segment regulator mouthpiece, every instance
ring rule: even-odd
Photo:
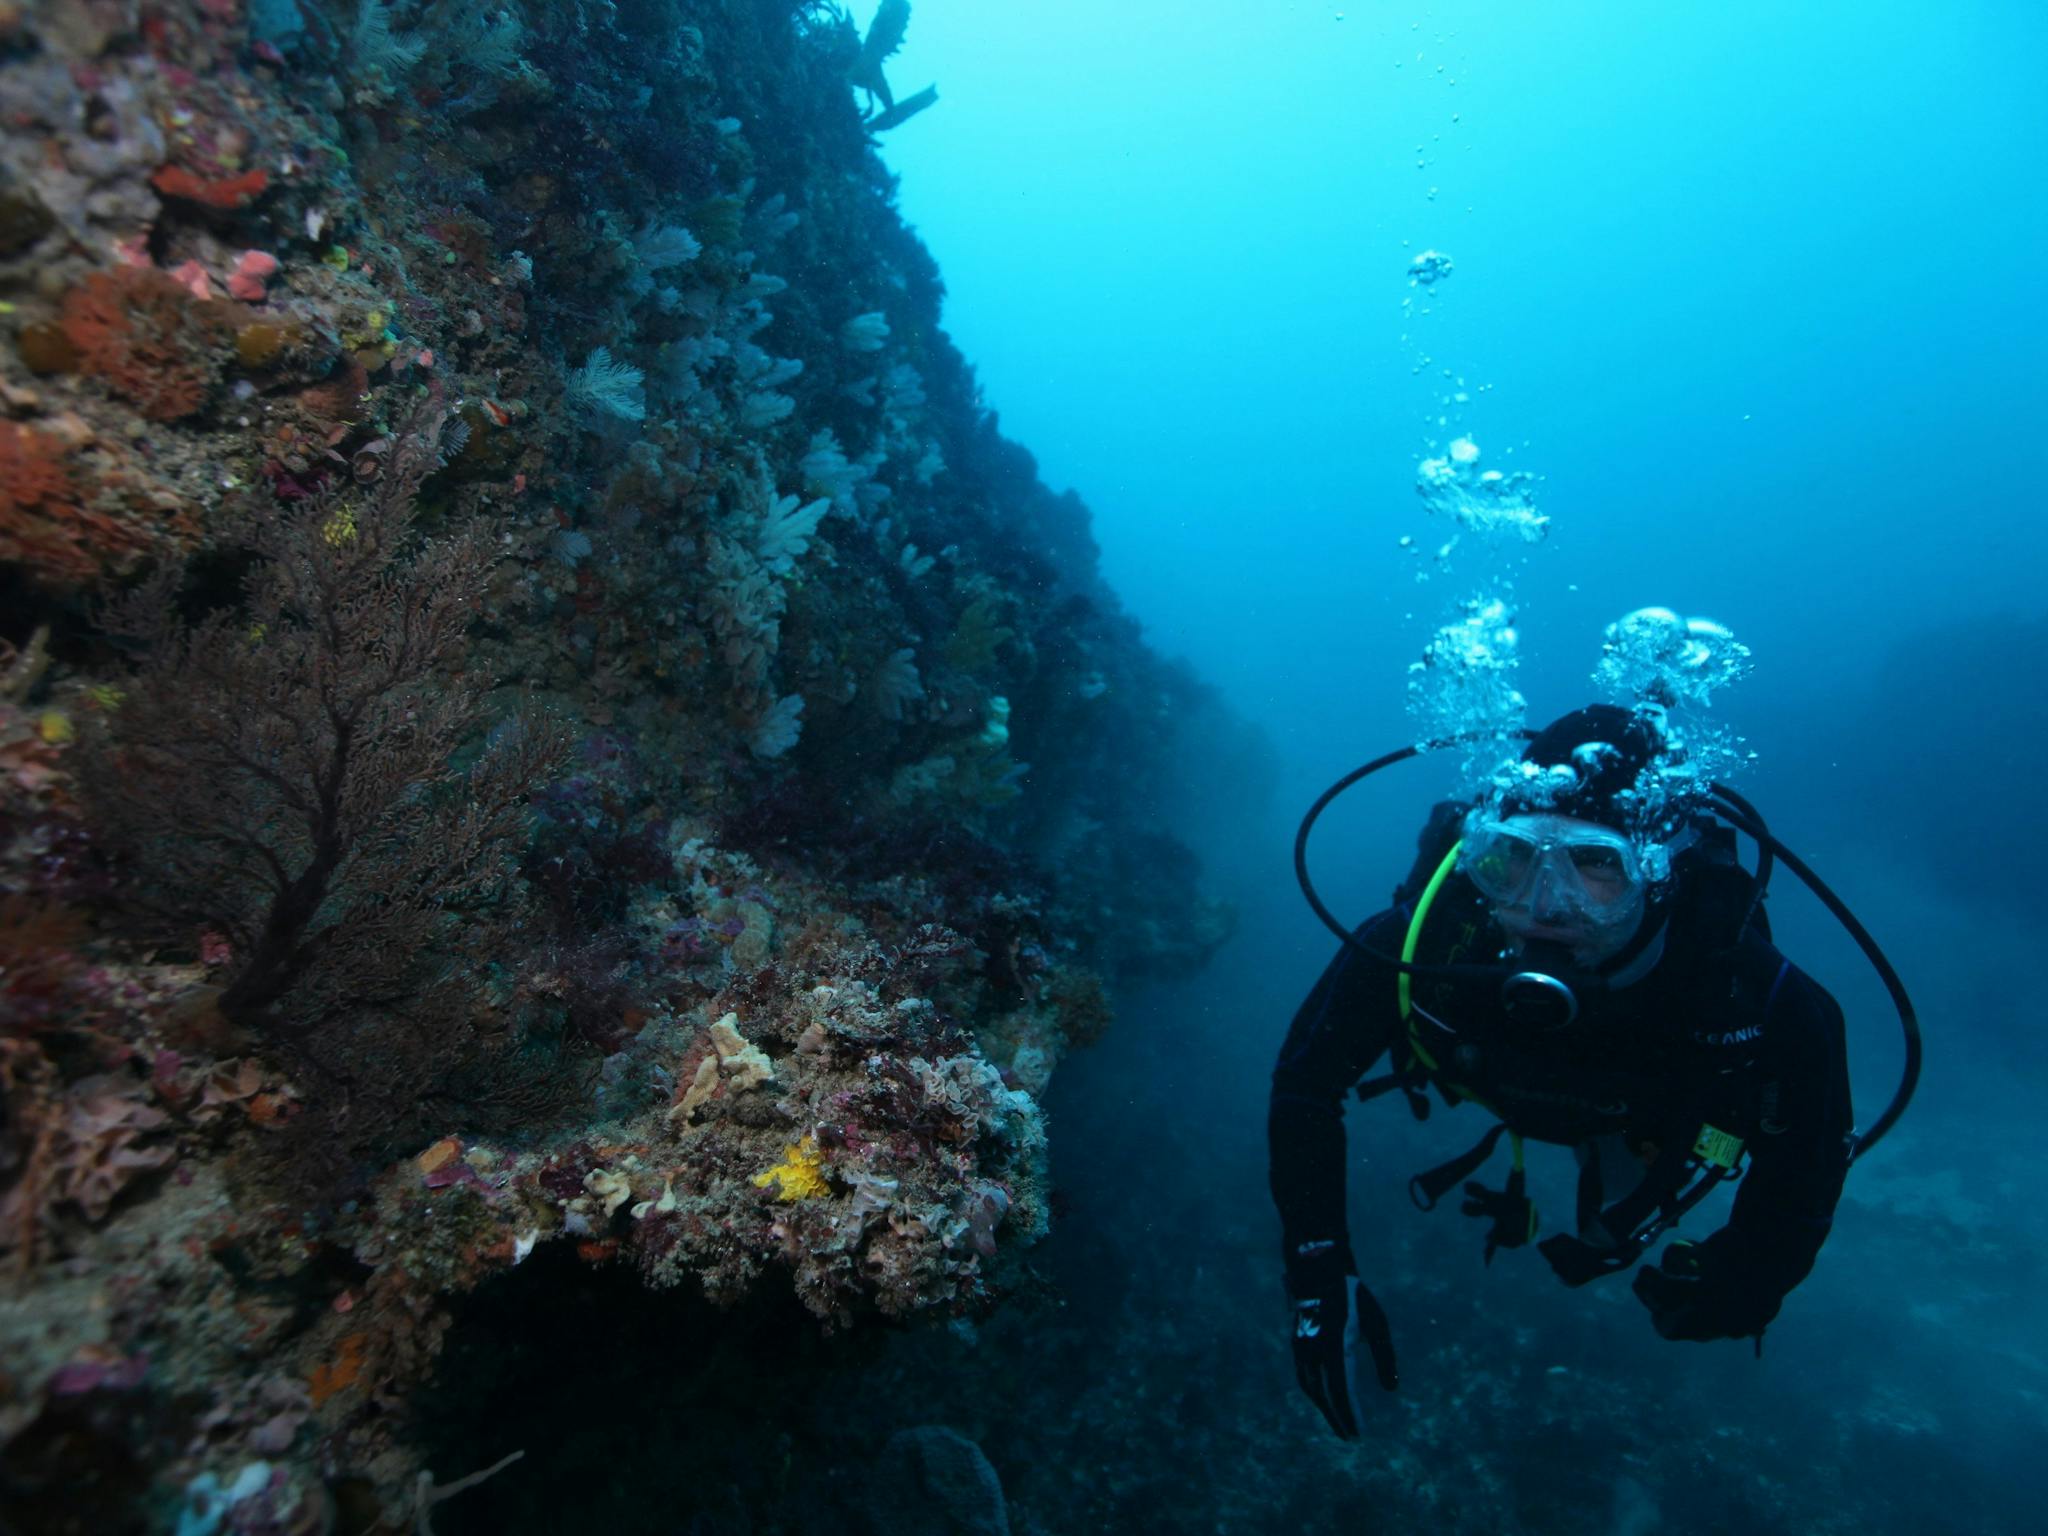
[[[1562,946],[1538,941],[1530,943],[1524,950],[1524,958],[1533,962],[1530,968],[1511,973],[1502,984],[1500,996],[1503,1008],[1513,1025],[1535,1032],[1550,1032],[1569,1027],[1579,1016],[1579,1002],[1571,987],[1555,972],[1566,968],[1563,964],[1552,965],[1553,961],[1569,962],[1569,953]]]

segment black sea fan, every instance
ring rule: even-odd
[[[187,621],[176,606],[183,573],[173,567],[107,613],[107,629],[145,651],[87,764],[86,783],[95,819],[131,862],[138,902],[174,931],[210,927],[230,940],[236,964],[219,1004],[227,1017],[273,1036],[305,1037],[330,1018],[367,1008],[419,1008],[455,955],[479,959],[516,907],[515,857],[526,836],[525,794],[562,756],[562,732],[546,722],[502,733],[466,772],[455,767],[457,750],[481,725],[476,686],[458,667],[489,567],[486,547],[473,531],[423,541],[413,535],[418,481],[438,460],[438,419],[399,435],[373,493],[353,500],[330,494],[258,515],[243,603]]]

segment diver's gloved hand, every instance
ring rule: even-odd
[[[1316,1240],[1289,1248],[1285,1274],[1293,1313],[1292,1347],[1298,1380],[1336,1434],[1349,1440],[1358,1436],[1356,1367],[1362,1339],[1382,1387],[1392,1391],[1399,1383],[1387,1318],[1369,1289],[1355,1278],[1355,1266],[1347,1245],[1337,1240]]]
[[[1537,1207],[1527,1198],[1525,1172],[1519,1168],[1510,1172],[1505,1190],[1494,1191],[1476,1181],[1466,1182],[1461,1210],[1463,1215],[1488,1219],[1492,1224],[1485,1241],[1484,1262],[1489,1266],[1496,1251],[1501,1248],[1517,1248],[1533,1240],[1539,1225]]]
[[[1731,1255],[1707,1243],[1676,1242],[1667,1247],[1658,1266],[1639,1269],[1633,1281],[1633,1293],[1649,1310],[1658,1335],[1671,1340],[1698,1341],[1758,1337],[1778,1313],[1783,1298],[1744,1277],[1740,1264],[1730,1262]]]

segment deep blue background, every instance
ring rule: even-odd
[[[1585,700],[1604,625],[1648,602],[1721,619],[1754,649],[1758,670],[1719,711],[1760,755],[1743,786],[1867,919],[1917,995],[1930,1037],[1927,1081],[1906,1127],[1855,1174],[1834,1238],[1757,1364],[1662,1346],[1620,1297],[1597,1346],[1617,1387],[1667,1392],[1678,1370],[1751,1429],[1830,1466],[1917,1530],[1947,1507],[1960,1529],[2007,1529],[2037,1497],[2048,1340],[2034,1293],[2048,1248],[2034,1193],[2048,989],[2036,967],[2048,830],[2038,786],[2048,602],[2043,593],[2048,241],[2048,7],[2024,3],[1326,4],[919,0],[906,49],[889,68],[900,95],[936,80],[941,103],[885,140],[906,213],[936,254],[951,292],[945,316],[1008,431],[1091,503],[1109,577],[1161,647],[1187,655],[1280,745],[1283,804],[1220,803],[1191,831],[1244,911],[1244,932],[1196,987],[1128,1000],[1124,1028],[1055,1085],[1061,1167],[1092,1242],[1122,1229],[1133,1273],[1189,1232],[1130,1233],[1130,1166],[1180,1136],[1181,1174],[1214,1216],[1201,1252],[1156,1262],[1161,1277],[1273,1243],[1261,1169],[1262,1076],[1289,1012],[1331,948],[1292,890],[1290,820],[1324,781],[1410,735],[1402,688],[1430,632],[1474,590],[1510,590],[1524,641],[1523,687],[1539,721]],[[1464,1323],[1415,1317],[1417,1288],[1462,1296],[1482,1278],[1452,1217],[1414,1237],[1397,1177],[1477,1127],[1407,1129],[1392,1113],[1353,1125],[1361,1242],[1411,1245],[1388,1302],[1417,1351],[1456,1353]],[[1460,549],[1427,583],[1396,540],[1443,541],[1413,493],[1416,459],[1465,430],[1496,465],[1539,472],[1552,536],[1533,551]],[[1897,1033],[1880,990],[1825,915],[1785,880],[1773,904],[1782,942],[1846,1003],[1865,1124],[1895,1080]],[[1331,817],[1318,866],[1344,910],[1381,901],[1441,773],[1413,766]],[[1509,1306],[1535,1361],[1582,1312],[1495,1267],[1487,1327]],[[1677,1528],[1667,1486],[1616,1463],[1613,1529]],[[1512,1432],[1525,1392],[1466,1407],[1477,1440]],[[1449,252],[1457,271],[1432,293],[1408,285],[1407,262],[1425,247]],[[1264,1289],[1243,1295],[1244,1326],[1282,1338]]]

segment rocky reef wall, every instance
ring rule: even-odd
[[[1212,761],[1254,772],[1259,748],[1196,679],[1150,652],[1099,576],[1086,507],[1043,486],[940,328],[940,275],[897,213],[875,137],[929,100],[889,92],[886,35],[863,37],[835,6],[775,0],[0,0],[0,1263],[0,1484],[22,1530],[423,1530],[444,1489],[422,1472],[408,1420],[459,1298],[546,1250],[728,1304],[779,1291],[831,1330],[992,1305],[1048,1219],[1041,1093],[1064,1052],[1105,1028],[1117,980],[1198,966],[1230,925],[1173,826]]]

